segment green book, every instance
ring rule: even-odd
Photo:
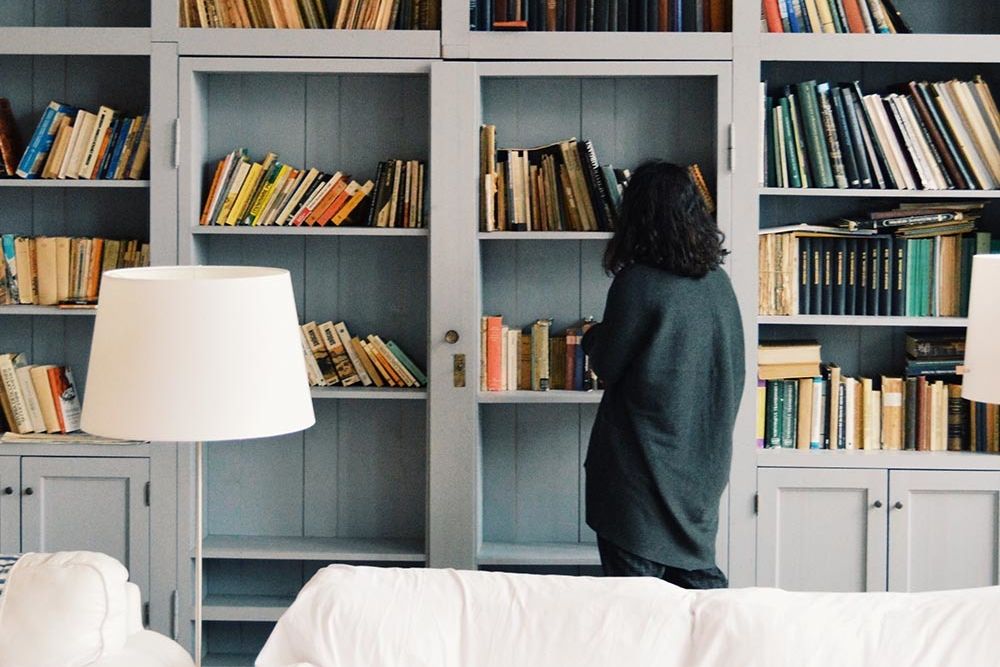
[[[390,340],[385,343],[387,347],[392,353],[414,377],[422,387],[428,384],[427,377],[405,353],[401,349],[394,341]]]
[[[1000,254],[1000,240],[992,240],[990,248],[990,254]]]
[[[792,120],[790,103],[788,97],[782,97],[780,101],[785,149],[785,156],[788,167],[788,182],[785,187],[802,188],[802,183],[798,162],[797,151],[792,126]]]
[[[798,403],[798,380],[782,380],[782,392],[783,396],[781,410],[781,448],[796,448]]]
[[[991,252],[995,252],[995,250],[991,250],[993,241],[991,233],[989,232],[978,231],[976,234],[976,245],[975,254],[991,254]]]
[[[769,380],[766,385],[767,427],[766,438],[766,445],[773,448],[780,447],[782,442],[782,401],[783,397],[782,384],[780,380]]]
[[[904,239],[902,240],[906,245],[906,249],[908,260],[905,267],[905,273],[904,314],[909,317],[916,316],[917,290],[917,286],[915,278],[919,261],[917,255],[917,239]]]
[[[798,98],[801,107],[808,159],[811,166],[815,187],[826,188],[831,188],[835,185],[831,163],[817,101],[816,80],[797,84]]]

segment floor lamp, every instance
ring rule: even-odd
[[[200,666],[202,653],[203,442],[232,441],[285,434],[306,429],[315,422],[303,357],[297,316],[289,273],[281,269],[249,267],[207,267],[181,266],[114,270],[103,275],[92,343],[81,428],[94,435],[159,442],[196,442],[195,609],[195,660]]]
[[[968,400],[995,404],[1000,403],[1000,344],[997,339],[1000,329],[1000,255],[990,255],[980,254],[973,257],[973,262],[962,391],[962,396]]]

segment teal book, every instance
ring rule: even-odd
[[[797,149],[794,139],[790,102],[787,97],[782,97],[780,101],[782,116],[783,133],[785,145],[785,156],[788,167],[789,181],[785,187],[802,188],[802,183],[798,162]]]
[[[767,422],[766,445],[771,448],[777,448],[781,446],[782,440],[782,412],[783,388],[780,380],[767,381],[766,390]]]
[[[781,380],[783,394],[781,416],[781,448],[796,448],[798,404],[798,380]]]
[[[802,115],[807,152],[815,187],[826,188],[831,188],[835,185],[831,163],[817,101],[816,80],[796,84]]]
[[[394,341],[390,340],[386,342],[386,346],[392,353],[406,368],[414,377],[421,386],[425,386],[429,383],[426,376],[406,354],[396,345]]]
[[[2,256],[6,269],[7,303],[14,304],[18,304],[20,300],[17,276],[15,249],[15,236],[12,234],[4,234],[2,237]]]

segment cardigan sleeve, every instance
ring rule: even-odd
[[[654,315],[644,295],[642,273],[634,267],[629,267],[618,274],[612,284],[608,294],[603,320],[589,328],[583,339],[584,352],[589,355],[591,364],[598,377],[608,386],[615,384],[623,377],[629,365],[648,341],[650,334],[650,327]]]

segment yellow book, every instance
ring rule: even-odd
[[[237,167],[224,198],[223,203],[218,214],[215,219],[215,224],[220,225],[224,225],[232,209],[251,166],[249,161],[243,160]]]
[[[836,30],[829,4],[826,0],[821,0],[815,3],[823,33],[835,33]],[[814,30],[814,32],[819,32],[818,30]]]
[[[369,180],[355,192],[353,196],[345,203],[332,219],[332,223],[336,226],[341,225],[366,196],[370,194],[374,187],[374,183]]]
[[[757,386],[757,400],[756,423],[756,439],[758,447],[764,447],[766,415],[766,382],[759,380]]]
[[[225,224],[232,226],[244,218],[243,214],[245,210],[249,205],[249,201],[263,172],[263,166],[259,163],[253,163],[250,167],[228,216]]]
[[[44,425],[44,430],[49,433],[58,433],[61,429],[58,419],[57,411],[51,390],[48,375],[48,369],[55,367],[51,365],[42,365],[30,367],[30,377],[36,393]]]
[[[290,165],[282,165],[273,181],[269,182],[262,190],[262,202],[259,211],[251,210],[252,224],[258,226],[265,224],[282,192],[282,190],[291,173],[295,171]]]
[[[265,167],[263,175],[255,196],[247,214],[245,222],[253,226],[257,226],[261,215],[274,193],[275,185],[279,176],[283,173],[287,173],[289,166],[283,165],[275,172],[273,166]],[[271,173],[273,173],[273,178],[266,178]]]
[[[36,269],[37,277],[37,303],[41,305],[56,305],[58,301],[58,274],[56,241],[55,237],[40,236],[35,238]]]
[[[71,241],[69,237],[56,237],[55,241],[56,247],[57,297],[57,301],[61,301],[69,299],[70,295],[70,255]]]

